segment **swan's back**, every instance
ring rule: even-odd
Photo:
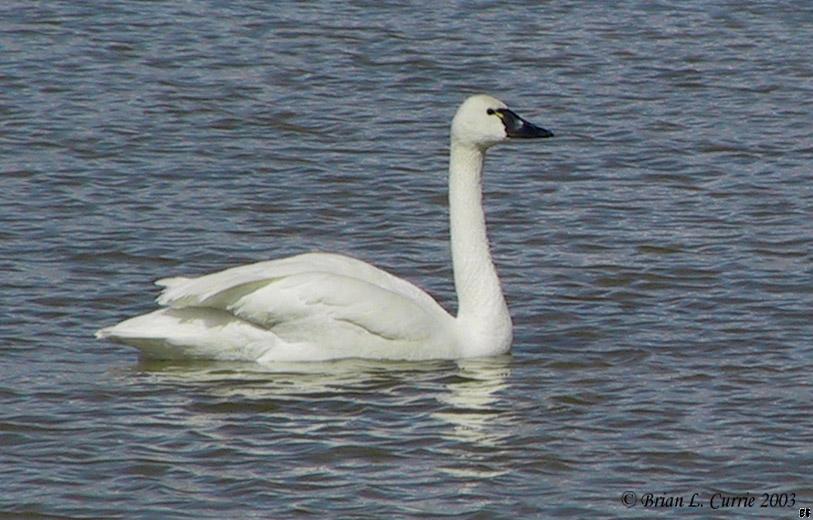
[[[328,274],[362,281],[413,300],[419,305],[443,311],[434,299],[415,285],[361,260],[343,255],[327,253],[307,253],[290,257],[240,266],[195,278],[171,278],[159,280],[157,284],[166,287],[157,300],[159,304],[175,308],[192,306],[221,307],[240,296],[276,280],[298,275],[304,276],[310,273]]]

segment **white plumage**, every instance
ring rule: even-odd
[[[462,104],[452,123],[450,162],[450,208],[452,255],[460,310],[455,318],[419,287],[355,258],[334,254],[312,253],[236,267],[196,278],[165,278],[156,283],[165,287],[157,301],[163,308],[98,331],[97,336],[137,347],[146,358],[236,360],[270,363],[276,361],[312,361],[352,357],[386,359],[447,359],[494,355],[508,352],[511,342],[511,320],[490,255],[481,200],[482,164],[487,147],[511,137],[550,137],[552,133],[524,121],[501,102],[488,96],[472,96]]]

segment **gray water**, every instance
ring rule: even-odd
[[[0,518],[591,518],[798,518],[798,507],[813,507],[811,387],[813,362],[813,51],[813,4],[807,1],[553,2],[380,3],[376,2],[10,2],[0,7]],[[446,157],[449,120],[465,95],[482,91],[496,94],[529,119],[556,132],[557,138],[494,149],[487,164],[486,201],[493,250],[516,325],[512,356],[462,362],[392,363],[355,361],[277,366],[141,363],[133,349],[93,340],[95,329],[154,308],[156,277],[199,274],[249,262],[315,250],[337,251],[367,260],[419,284],[453,312],[455,304],[447,240]],[[753,505],[724,508],[722,495],[755,496]]]

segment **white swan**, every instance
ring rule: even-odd
[[[452,120],[449,177],[450,233],[455,285],[459,301],[457,317],[450,315],[428,294],[416,286],[357,259],[334,254],[312,253],[236,267],[196,278],[167,278],[155,283],[165,287],[157,302],[165,307],[98,331],[95,336],[138,347],[143,357],[157,359],[201,359],[255,361],[263,363],[278,361],[311,361],[353,357],[402,360],[451,359],[497,355],[509,351],[512,339],[511,319],[490,254],[482,202],[481,184],[484,155],[488,147],[511,138],[550,138],[553,134],[524,120],[498,100],[485,94],[467,98]]]

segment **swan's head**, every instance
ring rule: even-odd
[[[484,150],[489,147],[500,142],[511,139],[544,138],[553,136],[552,132],[528,122],[512,111],[501,100],[485,95],[475,95],[466,99],[457,112],[452,122],[451,132],[452,140],[462,144],[470,145]]]

